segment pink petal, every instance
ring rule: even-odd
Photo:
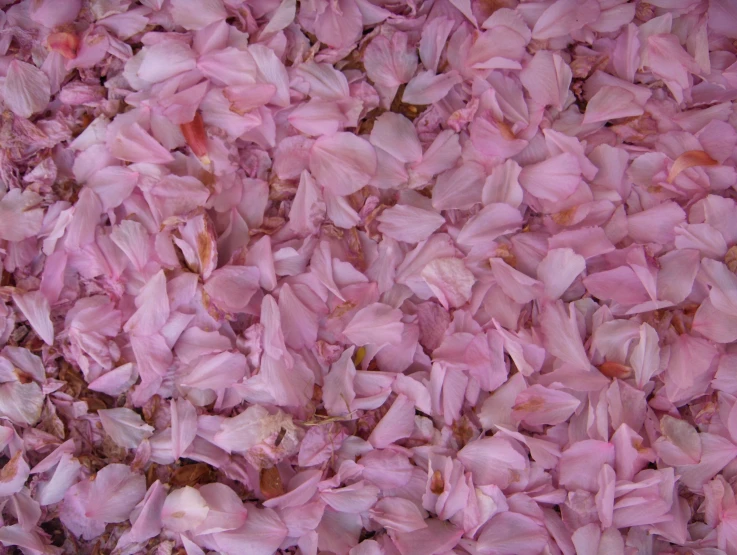
[[[468,270],[461,259],[455,258],[437,258],[426,265],[421,272],[422,277],[436,297],[446,309],[459,307],[465,304],[471,296],[471,291],[475,281],[473,274]]]
[[[94,391],[105,393],[109,395],[116,396],[122,393],[135,383],[137,377],[133,363],[126,363],[102,375],[89,383],[88,388]]]
[[[545,340],[545,347],[550,353],[564,361],[574,365],[579,369],[586,370],[590,369],[590,363],[583,346],[576,321],[577,320],[576,309],[572,303],[566,308],[562,302],[558,301],[554,303],[549,303],[544,306],[541,317],[541,327]]]
[[[364,63],[367,74],[372,81],[384,87],[396,87],[409,81],[414,74],[418,63],[416,51],[408,45],[408,34],[397,30],[390,38],[380,35],[373,39],[365,50]]]
[[[29,189],[11,189],[0,200],[0,239],[8,241],[19,241],[34,236],[41,231],[43,218],[43,211],[40,207],[41,197]]]
[[[197,414],[193,405],[186,399],[180,398],[170,404],[171,420],[172,451],[174,458],[179,459],[190,445],[196,436],[197,428]]]
[[[599,488],[597,476],[603,464],[614,465],[614,446],[609,443],[593,440],[583,440],[572,445],[562,453],[559,468],[559,483],[563,486],[572,490],[581,489],[597,492]]]
[[[542,283],[509,266],[502,258],[491,258],[490,262],[492,273],[497,283],[505,293],[516,302],[523,304],[528,302],[540,296],[542,292]]]
[[[243,312],[257,290],[259,285],[258,280],[260,273],[258,269],[252,266],[227,266],[213,271],[206,283],[204,289],[214,304],[223,310],[234,313]]]
[[[164,81],[174,76],[196,68],[196,54],[184,43],[177,40],[170,41],[163,41],[145,48],[143,52],[143,60],[138,69],[138,77],[152,83]],[[174,0],[180,2],[185,0]]]
[[[377,449],[385,448],[397,441],[410,436],[415,426],[415,410],[414,403],[405,396],[400,394],[396,399],[388,411],[375,427],[367,440]]]
[[[513,416],[522,422],[531,426],[555,425],[565,421],[574,413],[581,403],[577,398],[565,392],[537,385],[533,385],[518,395],[515,402]]]
[[[52,29],[60,25],[73,22],[81,9],[82,5],[81,0],[71,0],[62,4],[49,0],[43,0],[39,2],[34,2],[31,11],[31,19],[49,29]]]
[[[41,70],[30,64],[14,59],[9,65],[2,91],[3,100],[7,108],[17,115],[24,118],[30,118],[32,114],[43,111],[49,103],[50,97],[50,86],[48,77]]]
[[[396,497],[382,497],[373,507],[370,512],[371,519],[390,529],[400,532],[412,532],[427,527],[427,523],[423,519],[422,513],[415,503],[407,499]]]
[[[542,200],[547,200],[553,202],[560,202],[572,195],[577,188],[581,179],[581,170],[576,157],[568,153],[563,153],[538,163],[523,168],[519,177],[520,184],[528,193]]]
[[[0,470],[0,495],[4,496],[10,496],[20,491],[23,487],[30,474],[30,468],[23,456],[22,451],[18,450]]]
[[[467,222],[458,235],[456,240],[460,245],[468,247],[480,247],[500,237],[511,233],[519,229],[522,223],[522,216],[518,210],[506,204],[494,203],[487,205]]]
[[[165,164],[171,162],[173,158],[169,151],[164,147],[138,124],[135,122],[120,129],[116,135],[112,138],[109,144],[110,151],[112,155],[122,160],[137,163]]]
[[[40,291],[34,291],[23,294],[18,293],[13,295],[14,301],[38,336],[48,345],[52,345],[54,340],[54,329],[50,317],[50,309],[49,302]]]
[[[501,166],[497,166],[486,180],[482,193],[482,204],[487,205],[494,203],[505,203],[516,208],[522,203],[523,195],[523,191],[519,183],[519,176],[521,172],[521,167],[515,161],[510,159],[504,162]]]
[[[358,311],[343,331],[343,335],[352,343],[359,346],[371,344],[379,346],[389,343],[396,343],[400,340],[403,327],[401,320],[402,315],[400,311],[382,303],[374,303]]]
[[[121,447],[129,449],[133,449],[137,448],[143,439],[150,437],[154,430],[152,426],[144,423],[140,415],[127,408],[116,408],[112,409],[102,409],[97,412],[100,417],[100,421],[105,431],[115,443]]]
[[[34,382],[24,384],[17,381],[11,381],[0,385],[0,414],[18,425],[33,425],[40,419],[44,401],[44,396],[38,384]]]
[[[638,344],[633,348],[630,360],[630,363],[635,372],[635,376],[638,387],[643,388],[653,375],[659,371],[660,367],[660,355],[659,340],[657,332],[649,324],[643,323],[640,328],[640,338]]]
[[[480,485],[494,484],[503,489],[509,486],[514,475],[518,475],[527,468],[529,461],[521,447],[515,441],[497,436],[481,438],[469,443],[458,452],[458,458],[467,470],[471,472],[475,484]]]
[[[596,123],[614,119],[629,117],[638,116],[644,113],[644,109],[636,102],[633,94],[626,90],[621,88],[609,86],[604,86],[591,98],[587,104],[584,120],[584,124]]]
[[[240,353],[226,351],[218,354],[202,356],[187,367],[179,381],[181,385],[203,389],[221,389],[231,386],[242,379],[246,375],[247,366],[246,357]]]
[[[223,484],[216,483],[204,484],[199,489],[199,493],[205,501],[209,509],[206,517],[196,529],[194,533],[198,535],[220,532],[237,529],[243,525],[247,517],[248,512],[238,496],[231,488]]]
[[[408,104],[419,105],[425,105],[432,104],[441,100],[446,97],[452,88],[463,80],[454,70],[436,76],[432,71],[424,71],[419,73],[409,81],[402,95],[402,101]]]
[[[399,532],[394,535],[393,540],[401,555],[421,555],[433,552],[442,553],[452,550],[458,543],[463,534],[462,530],[448,523],[434,519],[430,519],[426,521],[428,527],[408,533]]]
[[[402,162],[411,163],[419,161],[422,157],[422,147],[420,143],[414,126],[411,121],[401,115],[390,112],[386,112],[376,119],[370,135],[370,141],[372,145],[385,151]]]
[[[228,15],[222,0],[207,0],[203,1],[193,0],[172,0],[170,9],[173,20],[175,24],[183,27],[188,30],[198,30],[218,21],[225,19]]]
[[[166,278],[162,269],[150,279],[136,297],[136,304],[139,308],[125,324],[124,330],[135,335],[150,335],[159,331],[169,318],[170,311],[169,302],[166,292]]]
[[[186,485],[185,487],[173,491],[167,496],[163,506],[161,516],[163,526],[168,529],[177,532],[186,532],[194,529],[202,523],[208,515],[209,509],[205,500],[201,494],[195,489]]]
[[[128,540],[135,542],[141,542],[153,537],[161,533],[162,526],[161,513],[167,496],[163,485],[157,479],[148,490],[144,498],[141,503],[142,505],[140,511],[135,519],[131,519],[133,523],[127,537]]]
[[[379,228],[380,232],[398,241],[402,241],[413,244],[424,240],[445,223],[445,219],[435,212],[417,207],[406,205],[397,205],[384,211],[377,219],[380,223]]]
[[[551,105],[560,109],[568,97],[568,91],[572,78],[572,73],[570,68],[559,55],[545,50],[537,52],[520,73],[520,80],[532,99],[543,106]],[[571,1],[563,2],[570,5]]]
[[[531,518],[522,514],[510,512],[504,512],[494,516],[484,528],[478,538],[478,546],[481,552],[495,553],[508,555],[526,553],[537,553],[543,550],[548,540],[548,535],[543,527],[538,524]]]
[[[287,535],[287,528],[278,516],[276,512],[270,509],[260,509],[253,506],[247,506],[248,516],[242,527],[233,530],[216,533],[212,537],[215,548],[226,553],[247,553],[255,555],[270,555],[275,552]]]
[[[338,512],[355,513],[361,513],[366,511],[372,507],[376,502],[379,494],[379,489],[362,481],[360,481],[342,488],[323,490],[319,497],[332,508]]]
[[[443,173],[437,178],[432,194],[432,206],[438,211],[450,209],[469,209],[475,204],[480,202],[485,176],[483,167],[476,163],[470,162]]]
[[[366,140],[349,133],[337,133],[333,135],[320,137],[313,146],[310,155],[310,170],[319,184],[325,187],[337,195],[349,195],[359,190],[367,184],[376,171],[376,154],[372,146]]]
[[[577,254],[570,248],[563,249],[551,249],[540,263],[537,269],[538,278],[544,283],[545,295],[551,299],[557,299],[568,289],[581,272],[585,271],[586,265],[584,257]]]
[[[546,9],[537,21],[532,32],[532,38],[542,40],[568,35],[572,32],[581,29],[584,25],[595,22],[601,13],[598,2],[592,1],[578,2],[574,0],[563,0],[552,5]]]

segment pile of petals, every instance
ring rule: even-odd
[[[0,541],[6,553],[40,554],[409,555],[736,555],[737,546],[737,1],[728,0],[0,0]]]

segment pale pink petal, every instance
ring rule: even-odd
[[[471,291],[475,281],[473,274],[468,270],[462,260],[458,258],[437,258],[426,265],[421,272],[422,277],[432,292],[446,309],[452,307],[457,308],[465,304],[471,296]]]
[[[173,21],[177,25],[183,27],[188,30],[196,30],[201,29],[220,20],[224,20],[228,15],[224,5],[223,0],[207,0],[203,1],[195,0],[172,0],[170,9]]]
[[[345,118],[339,106],[334,102],[314,99],[298,107],[291,112],[288,118],[291,125],[303,133],[314,136],[327,135],[331,135],[337,132],[344,127],[344,122]]]
[[[370,141],[372,145],[385,151],[395,158],[405,163],[411,163],[419,161],[422,157],[422,147],[420,143],[414,126],[411,121],[401,115],[390,112],[386,112],[377,118],[370,135]]]
[[[537,385],[533,385],[518,395],[513,408],[513,416],[522,422],[532,426],[555,425],[565,421],[574,413],[581,403],[577,398],[565,392]]]
[[[82,6],[81,0],[70,0],[69,2],[59,3],[52,0],[44,0],[33,3],[31,9],[31,19],[36,22],[50,29],[52,29],[60,25],[71,23],[75,20]]]
[[[737,456],[737,447],[730,441],[718,435],[707,433],[701,433],[702,455],[699,463],[676,467],[680,477],[679,481],[687,487],[693,490],[699,490],[731,461]]]
[[[644,109],[636,102],[633,94],[626,90],[621,88],[610,86],[604,86],[588,101],[584,118],[583,123],[586,124],[596,123],[614,119],[638,116],[644,113]]]
[[[425,177],[429,178],[453,167],[458,159],[461,155],[461,148],[459,140],[459,136],[450,129],[447,129],[440,132],[424,154],[422,161],[414,166],[415,177],[419,183],[414,184],[414,179],[411,180],[413,188],[421,187],[426,182]]]
[[[170,310],[165,276],[162,269],[149,280],[136,297],[136,304],[139,308],[125,324],[124,330],[134,335],[148,336],[159,331],[169,318]]]
[[[376,503],[379,492],[378,488],[363,481],[360,481],[342,488],[323,490],[320,495],[320,498],[327,503],[330,507],[339,512],[356,513],[361,513],[368,510]]]
[[[458,452],[458,458],[472,475],[476,485],[494,484],[503,489],[509,486],[514,476],[524,471],[529,466],[529,460],[523,450],[515,441],[497,436],[484,438],[471,442]]]
[[[398,241],[402,241],[413,244],[424,240],[445,223],[445,219],[440,215],[432,211],[412,206],[399,204],[382,212],[377,220],[380,224],[378,229],[382,233]]]
[[[275,511],[268,509],[260,509],[252,505],[247,505],[248,516],[243,526],[233,530],[217,533],[212,536],[215,547],[222,552],[230,554],[245,553],[256,555],[270,555],[276,551],[286,537],[287,533],[286,527]]]
[[[49,103],[50,97],[50,87],[49,80],[44,72],[32,65],[18,60],[12,60],[9,65],[2,90],[2,97],[5,104],[13,113],[24,118],[30,118],[32,114],[43,111]]]
[[[558,54],[554,54],[546,50],[542,50],[537,52],[520,73],[520,80],[532,99],[543,106],[551,105],[560,109],[568,97],[568,91],[572,78],[572,73],[570,68]]]
[[[226,266],[213,271],[205,284],[204,288],[213,303],[223,310],[234,313],[243,312],[258,289],[260,273],[258,269],[252,266]]]
[[[443,553],[450,552],[458,543],[463,534],[463,530],[443,521],[435,519],[428,519],[426,528],[410,532],[399,532],[394,535],[393,540],[399,551],[402,555],[422,555],[435,551],[438,553]]]
[[[546,255],[540,263],[537,269],[538,278],[543,282],[546,296],[551,299],[557,299],[568,289],[581,272],[585,271],[586,265],[584,257],[576,253],[570,248],[562,249],[551,249]]]
[[[408,35],[401,31],[396,31],[390,38],[380,35],[373,39],[365,50],[364,63],[367,74],[373,82],[385,87],[396,87],[409,81],[414,74],[418,64],[416,50],[408,45]]]
[[[367,184],[376,171],[376,153],[369,142],[350,133],[337,133],[333,135],[321,137],[316,141],[311,150],[309,163],[310,169],[318,184],[328,189],[336,195],[349,195],[359,190]]]
[[[326,411],[331,415],[336,416],[348,414],[351,410],[350,408],[356,396],[353,383],[356,375],[356,369],[352,360],[354,348],[352,347],[345,351],[336,362],[332,364],[330,370],[326,375],[323,387],[323,395]]]
[[[33,425],[40,419],[44,401],[44,396],[38,384],[34,382],[26,383],[25,384],[17,381],[12,381],[0,384],[0,415],[7,418],[18,425]]]
[[[118,130],[117,134],[114,135],[109,142],[110,151],[112,155],[122,160],[137,163],[142,163],[163,164],[171,162],[173,158],[170,152],[165,148],[136,122],[135,122]]]
[[[290,348],[299,349],[315,344],[318,334],[318,313],[314,310],[315,306],[305,301],[308,299],[314,302],[316,298],[308,289],[301,285],[297,284],[293,287],[286,283],[281,288],[278,300],[285,342]],[[306,300],[302,299],[299,293],[303,294]]]
[[[505,161],[502,165],[494,168],[490,176],[486,179],[482,193],[482,204],[487,205],[494,203],[505,203],[513,207],[517,207],[522,203],[523,197],[523,191],[519,182],[519,178],[521,171],[521,167],[515,161],[510,159]]]
[[[552,355],[581,369],[587,371],[590,367],[590,363],[582,342],[577,324],[577,312],[574,304],[564,305],[561,301],[546,304],[543,309],[541,317],[541,328],[545,339],[544,344],[546,348]]]
[[[196,535],[215,533],[239,528],[246,520],[248,512],[240,499],[233,489],[223,484],[211,483],[200,487],[198,491],[207,504],[208,510],[206,517],[194,531]]]
[[[512,298],[515,302],[523,304],[541,296],[543,289],[543,284],[510,266],[502,258],[491,258],[489,261],[494,278],[505,294]]]
[[[427,525],[423,518],[422,512],[415,503],[407,499],[396,497],[383,497],[374,505],[369,514],[374,521],[390,529],[400,532],[411,532],[427,527]]]
[[[181,73],[192,70],[196,67],[196,55],[184,42],[176,40],[163,41],[145,48],[142,52],[142,60],[137,73],[138,77],[152,83],[161,82]]]
[[[110,464],[99,471],[91,485],[87,510],[87,516],[107,523],[115,523],[122,522],[128,519],[132,510],[138,502],[142,500],[146,491],[144,476],[133,473],[127,465],[117,464]]]
[[[136,382],[137,377],[133,363],[127,363],[105,373],[88,384],[89,389],[114,396],[120,395]]]
[[[361,346],[370,344],[380,346],[386,344],[396,343],[400,341],[403,328],[400,311],[382,303],[373,303],[357,312],[345,328],[342,333],[351,343]]]
[[[179,381],[181,385],[203,389],[221,389],[231,386],[242,379],[245,375],[247,370],[247,363],[246,358],[242,353],[225,351],[221,353],[202,356],[186,367]]]
[[[405,396],[400,394],[396,399],[389,410],[379,422],[373,430],[368,440],[374,447],[379,449],[387,447],[396,441],[409,437],[414,429],[415,423],[414,419],[415,413],[414,403]]]
[[[473,162],[469,162],[451,170],[442,173],[437,179],[432,194],[432,206],[438,211],[452,209],[468,209],[481,201],[481,196],[485,178],[485,172],[481,165]]]
[[[172,491],[166,498],[162,508],[161,518],[163,526],[168,529],[177,532],[184,532],[192,530],[198,526],[204,521],[208,514],[209,510],[207,503],[201,494],[195,489],[186,485],[185,487]]]
[[[559,468],[559,483],[563,486],[572,490],[583,489],[592,492],[598,491],[599,487],[597,478],[602,465],[607,464],[613,467],[615,453],[614,446],[610,443],[594,440],[583,440],[572,445],[562,453]]]
[[[441,100],[446,97],[450,90],[462,80],[454,69],[449,72],[436,75],[431,71],[424,71],[419,73],[409,81],[402,95],[402,101],[409,104],[420,105],[425,105],[432,104]]]
[[[468,221],[456,238],[458,244],[468,247],[481,247],[487,245],[501,236],[509,234],[519,229],[522,224],[522,216],[519,210],[507,204],[490,203]]]
[[[154,430],[153,427],[143,422],[142,417],[130,409],[124,408],[116,408],[99,410],[100,421],[105,431],[115,443],[121,447],[128,449],[134,449],[138,447],[142,440],[150,437]]]
[[[23,455],[22,451],[18,450],[0,470],[0,496],[4,497],[13,495],[21,490],[30,474],[30,468]]]
[[[187,399],[180,398],[175,401],[173,399],[170,406],[171,418],[172,452],[174,457],[178,459],[185,452],[196,436],[197,428],[197,414],[195,408]]]
[[[538,163],[523,167],[519,177],[520,185],[530,194],[540,199],[555,202],[560,202],[572,195],[579,185],[581,178],[581,169],[575,156],[568,153],[563,153]]]
[[[682,208],[675,203],[668,201],[649,209],[629,216],[628,223],[629,234],[635,241],[643,243],[652,242],[664,244],[674,241],[676,227],[685,220],[686,216]]]
[[[630,359],[630,364],[635,372],[635,376],[638,387],[643,388],[653,375],[659,372],[660,368],[660,354],[659,339],[656,330],[646,323],[643,323],[640,328],[640,336],[639,341],[633,349]]]
[[[39,291],[34,291],[23,294],[17,293],[13,295],[14,301],[38,336],[48,345],[52,345],[54,340],[54,328],[50,318],[50,308],[49,303],[45,296]]]
[[[0,239],[8,241],[19,241],[34,236],[41,231],[44,214],[40,207],[41,197],[29,189],[11,189],[0,200]]]
[[[548,535],[545,528],[526,515],[510,512],[503,512],[494,516],[482,530],[477,542],[480,553],[496,553],[500,555],[509,555],[525,553],[537,553],[542,552],[548,540]]]
[[[344,48],[352,44],[360,38],[362,29],[362,17],[355,0],[338,0],[327,3],[315,19],[315,33],[318,39],[336,49]]]
[[[581,2],[577,0],[560,0],[548,7],[538,19],[532,31],[532,39],[542,40],[565,36],[572,32],[580,29],[585,25],[595,22],[600,14],[599,2],[592,0]]]
[[[422,31],[422,36],[419,43],[419,53],[423,66],[428,70],[433,71],[437,71],[439,60],[448,38],[454,26],[454,22],[450,19],[446,17],[435,17],[424,25]]]

